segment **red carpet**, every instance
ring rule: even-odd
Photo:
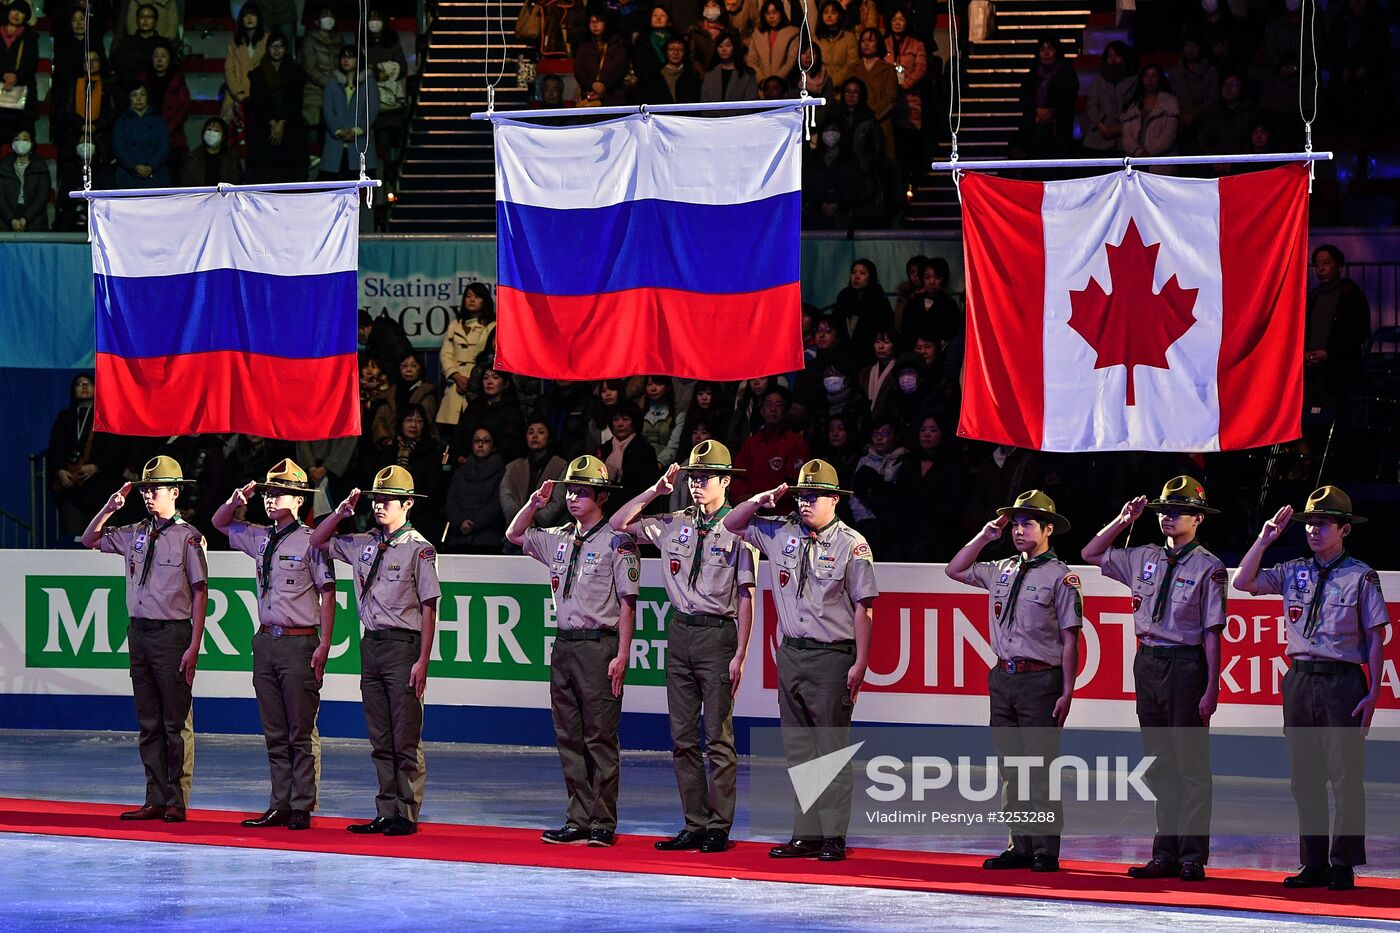
[[[1136,882],[1124,876],[1125,866],[1114,863],[1065,861],[1057,875],[1035,875],[1028,871],[988,872],[980,868],[981,856],[867,848],[856,849],[845,863],[825,864],[809,860],[780,861],[767,858],[767,844],[741,842],[725,854],[659,853],[651,847],[656,837],[622,836],[614,849],[543,845],[534,829],[424,823],[416,836],[389,839],[355,836],[342,830],[350,820],[316,816],[311,831],[246,830],[237,821],[251,814],[193,809],[186,824],[121,823],[116,816],[127,807],[117,805],[0,798],[0,832],[7,832],[409,858],[557,868],[832,885],[1137,905],[1268,912],[1343,918],[1400,920],[1400,879],[1362,878],[1360,887],[1352,892],[1289,891],[1280,886],[1281,874],[1252,870],[1210,869],[1210,880],[1202,884]]]

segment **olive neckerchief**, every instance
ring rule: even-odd
[[[145,586],[149,576],[154,559],[156,541],[162,532],[179,523],[179,517],[173,517],[167,524],[161,525],[157,519],[150,519],[150,531],[148,539],[148,546],[140,580],[138,586]]]
[[[1320,610],[1324,587],[1330,575],[1349,555],[1344,551],[1329,564],[1323,565],[1314,557],[1312,561],[1315,571],[1315,591],[1308,607],[1308,611],[1303,630],[1303,637],[1310,638],[1315,632],[1317,627],[1320,623]]]
[[[274,526],[270,531],[266,547],[262,555],[261,566],[260,595],[265,595],[270,586],[271,580],[271,569],[276,550],[285,539],[302,526],[299,520],[293,520],[285,529],[280,531]]]
[[[573,548],[567,565],[561,598],[567,599],[571,591],[574,573],[582,547],[597,531],[607,523],[607,519],[603,518],[582,536],[575,534],[573,538]]]
[[[1163,619],[1171,587],[1176,570],[1183,559],[1200,544],[1194,540],[1174,552],[1169,548],[1164,548],[1167,566],[1160,584],[1152,612],[1152,623],[1160,623]]]
[[[716,524],[724,518],[733,508],[726,503],[707,521],[696,521],[698,539],[689,574],[689,586],[694,589],[700,569],[705,540]],[[701,515],[697,505],[697,517]]]
[[[362,592],[367,593],[375,580],[377,572],[385,552],[400,536],[413,529],[411,522],[406,522],[399,530],[388,536],[381,536],[377,546],[377,552],[362,586]]]
[[[807,528],[807,536],[801,551],[799,576],[796,596],[801,597],[804,591],[809,563],[809,558],[812,548],[816,543],[820,535],[837,523],[840,518],[834,518],[831,522],[819,529],[813,530],[803,524],[803,528]]]
[[[1009,626],[1014,620],[1014,610],[1022,584],[1028,571],[1049,561],[1056,558],[1054,550],[1050,549],[1036,558],[1028,559],[1022,558],[1014,580],[1003,612],[998,621],[1003,626]]]

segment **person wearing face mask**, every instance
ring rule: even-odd
[[[497,451],[490,430],[479,426],[472,434],[470,458],[455,470],[449,485],[444,507],[447,523],[446,549],[455,553],[500,554],[504,540],[505,518],[502,511],[500,489],[505,469],[504,460]]]
[[[1345,540],[1366,518],[1354,513],[1350,497],[1339,487],[1328,485],[1313,491],[1302,510],[1285,505],[1266,523],[1235,571],[1234,586],[1246,594],[1283,596],[1287,622],[1286,653],[1291,663],[1281,685],[1286,744],[1291,767],[1291,788],[1298,817],[1301,872],[1282,881],[1287,889],[1325,887],[1336,892],[1355,887],[1354,867],[1366,864],[1365,738],[1372,722],[1384,679],[1384,644],[1391,619],[1378,573],[1346,552]],[[1295,518],[1304,524],[1309,555],[1261,570],[1264,554]],[[1331,784],[1336,817],[1329,819],[1327,784]]]
[[[343,44],[343,38],[336,30],[336,20],[333,10],[328,7],[320,7],[313,15],[312,23],[308,25],[298,60],[307,78],[303,101],[303,116],[307,126],[314,132],[321,125],[324,88],[336,72],[339,52]]]
[[[109,190],[115,187],[114,169],[110,155],[100,136],[96,137],[84,128],[78,135],[71,157],[59,162],[59,190],[64,192],[82,189],[84,180],[83,174],[85,159],[91,165],[91,185],[93,190]],[[57,201],[56,219],[54,229],[61,232],[86,232],[88,200],[60,197]]]
[[[269,35],[267,55],[251,75],[248,108],[248,130],[249,142],[248,169],[252,182],[297,182],[306,180],[308,164],[303,106],[306,78],[298,64],[290,59],[288,41],[279,31]]]
[[[398,33],[389,26],[387,19],[381,9],[370,7],[366,21],[368,40],[366,51],[367,75],[376,82],[379,101],[379,111],[373,125],[376,147],[386,160],[386,164],[392,161],[390,156],[402,140],[408,103],[407,90],[408,65]]]
[[[8,232],[37,232],[49,230],[48,208],[51,189],[48,165],[33,152],[33,139],[30,131],[22,130],[12,140],[10,153],[0,160],[0,230]]]
[[[222,119],[212,116],[205,123],[201,138],[201,146],[192,152],[182,172],[182,183],[188,187],[216,185],[220,183],[236,184],[241,180],[242,172],[237,157],[226,144],[226,129]]]
[[[804,227],[823,229],[846,229],[849,224],[856,182],[853,161],[847,147],[843,146],[842,128],[833,121],[825,124],[819,133],[813,135],[810,145],[813,151],[804,158],[802,164],[803,183]]]
[[[715,46],[720,36],[732,27],[720,0],[705,0],[701,8],[699,17],[691,17],[685,33],[693,63],[700,74],[707,74],[715,65]],[[679,25],[683,22],[678,13],[676,21]]]
[[[789,765],[800,765],[843,748],[867,668],[873,604],[879,593],[870,545],[863,536],[837,518],[837,502],[850,491],[841,488],[835,468],[820,459],[803,464],[793,487],[798,509],[787,515],[757,516],[760,509],[774,510],[788,491],[787,483],[768,489],[737,505],[722,521],[724,529],[765,554],[772,568],[772,595],[777,608],[779,644],[777,658],[779,711]],[[845,860],[852,785],[850,770],[844,768],[809,808],[796,810],[791,840],[768,851],[771,858],[812,858],[829,862]]]
[[[117,182],[120,187],[165,187],[171,184],[167,163],[170,151],[168,129],[162,117],[151,109],[145,84],[138,82],[128,95],[130,109],[117,119],[113,133],[113,149],[117,164]]]
[[[353,177],[358,173],[360,152],[364,152],[366,171],[375,172],[379,164],[377,150],[372,137],[364,139],[378,116],[378,85],[362,68],[354,47],[347,45],[340,49],[337,71],[324,87],[322,114],[325,132],[318,174],[319,178],[333,180]]]
[[[32,12],[27,0],[13,0],[3,8],[4,21],[0,26],[0,89],[10,95],[21,94],[25,97],[21,108],[0,108],[0,140],[11,140],[19,129],[32,129],[38,105],[38,98],[36,78],[40,54],[38,37],[29,25]]]

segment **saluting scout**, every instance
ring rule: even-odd
[[[788,490],[786,483],[737,505],[723,520],[723,527],[755,546],[770,560],[780,642],[777,657],[780,717],[786,754],[791,766],[846,748],[854,705],[866,673],[872,622],[871,609],[878,592],[870,548],[864,537],[835,517],[838,498],[850,492],[840,488],[836,469],[819,458],[803,464],[793,489],[797,499],[797,513],[781,517],[755,517],[760,508],[774,508]],[[848,766],[805,814],[797,807],[791,841],[771,848],[773,858],[814,857],[824,861],[844,861],[852,784]]]
[[[997,517],[956,554],[944,571],[951,579],[989,591],[989,634],[997,662],[989,673],[990,723],[999,754],[1003,809],[1055,813],[1054,823],[1037,825],[1041,833],[1011,833],[1007,851],[984,861],[984,869],[1030,868],[1038,872],[1057,871],[1063,806],[1049,794],[1048,767],[1029,769],[1029,802],[1019,802],[1019,793],[1004,762],[1008,756],[1040,756],[1047,763],[1060,753],[1059,730],[1068,716],[1078,664],[1078,637],[1083,617],[1080,578],[1057,555],[1050,545],[1050,535],[1067,531],[1070,523],[1056,512],[1053,500],[1042,491],[1033,490],[1019,495],[1012,506],[997,509]],[[985,546],[1000,537],[1009,523],[1018,556],[994,562],[974,562]]]
[[[686,825],[674,838],[654,843],[657,850],[719,852],[727,849],[735,812],[737,763],[732,721],[734,699],[741,679],[752,626],[756,551],[719,523],[732,510],[725,500],[732,475],[743,472],[734,468],[728,448],[709,439],[694,447],[685,465],[674,465],[650,488],[617,510],[610,523],[615,531],[640,532],[662,552],[663,579],[672,607],[666,666],[668,707],[674,766]],[[641,516],[643,509],[655,499],[668,496],[682,473],[695,505],[680,511],[656,516]],[[705,734],[704,760],[699,743],[703,711]],[[706,781],[705,758],[709,765],[709,785]]]
[[[1345,537],[1367,519],[1353,513],[1350,497],[1336,486],[1324,486],[1314,491],[1301,512],[1285,506],[1269,521],[1242,560],[1234,585],[1246,593],[1284,596],[1290,666],[1281,684],[1285,734],[1292,772],[1291,785],[1299,820],[1301,872],[1284,880],[1285,887],[1348,890],[1354,888],[1354,866],[1365,864],[1364,739],[1375,711],[1383,669],[1384,628],[1390,621],[1378,573],[1345,552]],[[1294,519],[1304,522],[1311,557],[1290,560],[1263,571],[1259,569],[1265,551]],[[1330,782],[1335,803],[1330,842],[1327,788]]]
[[[283,459],[267,472],[265,481],[238,488],[213,516],[213,526],[228,536],[231,546],[254,559],[259,628],[253,639],[253,683],[266,743],[271,779],[269,806],[261,816],[242,821],[243,826],[253,828],[284,826],[292,830],[308,829],[317,800],[320,765],[320,743],[316,725],[322,678],[332,639],[336,607],[334,569],[329,556],[311,544],[312,530],[298,520],[306,500],[316,492],[303,469],[290,459]],[[259,489],[272,526],[256,524],[233,518]]]
[[[614,532],[601,511],[609,492],[615,490],[603,462],[589,455],[573,459],[560,482],[566,487],[565,504],[574,522],[551,528],[531,528],[535,513],[549,504],[554,481],[543,482],[512,520],[505,536],[549,570],[555,610],[556,631],[551,650],[550,694],[553,723],[568,797],[565,825],[540,834],[546,844],[614,845],[620,762],[618,733],[624,681],[634,627],[640,567],[635,541],[629,534]]]
[[[1128,869],[1130,877],[1150,879],[1176,876],[1185,881],[1204,881],[1208,856],[1213,787],[1209,758],[1209,723],[1218,703],[1220,664],[1220,633],[1225,624],[1228,575],[1223,563],[1196,540],[1202,516],[1219,512],[1208,506],[1203,485],[1187,475],[1169,480],[1156,501],[1140,496],[1125,504],[1120,515],[1097,534],[1083,550],[1084,561],[1101,567],[1104,576],[1130,586],[1138,649],[1134,664],[1137,711],[1146,753],[1155,757],[1144,778],[1155,797],[1157,830],[1149,863]],[[1148,508],[1155,510],[1167,545],[1149,544],[1126,548],[1111,548],[1112,542]]]
[[[425,767],[422,744],[423,700],[435,630],[438,598],[441,594],[434,547],[408,522],[409,510],[418,498],[410,472],[392,465],[377,472],[370,493],[376,529],[369,533],[334,535],[337,522],[352,515],[361,493],[357,488],[312,533],[311,544],[352,567],[358,613],[365,630],[360,645],[363,708],[379,785],[374,820],[346,827],[352,833],[400,836],[415,834],[424,791]]]
[[[131,678],[139,729],[139,749],[147,780],[145,804],[120,816],[124,820],[185,821],[195,759],[191,693],[205,624],[208,573],[203,536],[180,518],[175,507],[181,487],[188,484],[177,461],[161,455],[144,464],[141,479],[122,485],[90,522],[82,537],[83,545],[126,557],[126,601],[130,623],[127,634]],[[139,490],[149,517],[137,524],[103,529],[108,518],[122,508],[132,488]]]

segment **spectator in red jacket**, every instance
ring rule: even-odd
[[[809,449],[805,438],[790,425],[788,417],[791,406],[791,395],[785,388],[774,385],[764,394],[761,410],[762,426],[744,442],[734,462],[735,467],[745,470],[744,474],[735,476],[731,495],[732,501],[741,501],[761,491],[771,489],[783,483],[795,483],[800,467],[808,459]],[[792,507],[790,499],[785,497],[780,509]]]

